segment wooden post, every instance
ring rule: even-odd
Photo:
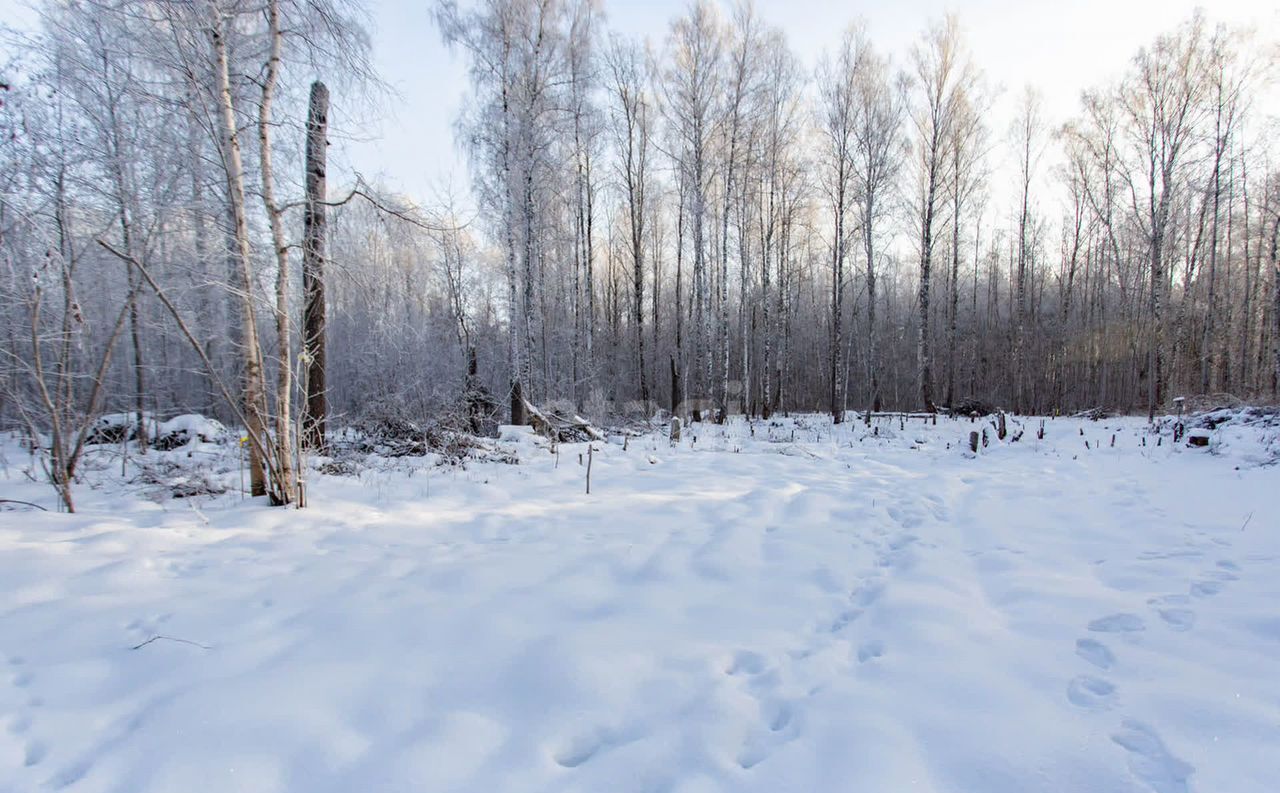
[[[589,443],[588,448],[586,478],[586,494],[590,495],[591,471],[594,447],[593,443]]]
[[[969,435],[969,445],[972,452],[976,454],[978,450],[979,438],[979,433],[976,431],[971,431]]]
[[[1006,417],[1004,412],[1000,412],[998,416],[998,438],[1002,441],[1006,438],[1007,434]]]

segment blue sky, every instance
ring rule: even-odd
[[[987,122],[997,136],[1005,134],[1013,102],[1027,82],[1041,89],[1050,121],[1057,124],[1073,111],[1080,91],[1119,74],[1137,49],[1190,15],[1197,5],[1207,8],[1211,20],[1253,25],[1273,41],[1280,40],[1280,8],[1270,0],[1058,0],[864,0],[757,0],[757,9],[766,20],[782,27],[805,64],[812,68],[823,49],[834,46],[848,23],[860,15],[878,46],[903,63],[909,48],[927,23],[952,9],[959,14],[971,51],[992,85],[1003,88]],[[342,97],[335,97],[335,126],[360,138],[337,143],[336,164],[355,169],[422,203],[448,190],[465,197],[469,183],[465,160],[454,145],[453,122],[467,90],[463,56],[446,49],[431,18],[432,0],[368,0],[376,66],[395,91],[377,118],[342,118]],[[648,38],[656,48],[662,45],[670,20],[687,6],[686,0],[603,0],[610,30]],[[0,20],[19,25],[30,19],[27,0],[0,0]],[[1266,106],[1279,110],[1273,91]]]
[[[1139,47],[1189,16],[1198,5],[1206,7],[1211,19],[1235,24],[1252,23],[1274,40],[1280,36],[1280,9],[1268,0],[1220,0],[1209,5],[1188,0],[969,0],[961,3],[930,0],[851,2],[847,0],[756,0],[761,16],[784,29],[795,51],[812,68],[822,50],[834,46],[848,23],[858,15],[865,19],[876,44],[901,62],[927,22],[953,10],[958,12],[974,56],[992,84],[1004,88],[993,109],[989,124],[997,136],[1005,133],[1013,102],[1025,84],[1032,83],[1042,91],[1050,120],[1057,124],[1073,111],[1080,91],[1119,74]],[[382,74],[401,95],[388,106],[386,116],[369,133],[373,139],[350,146],[343,156],[366,174],[382,173],[389,185],[423,201],[450,185],[457,193],[465,193],[468,183],[465,162],[454,146],[452,123],[466,92],[465,65],[460,54],[446,51],[430,16],[431,4],[422,0],[380,0],[373,5],[375,55]],[[656,47],[662,45],[670,19],[687,7],[685,0],[604,0],[609,29],[649,38]]]

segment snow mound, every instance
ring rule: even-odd
[[[161,450],[172,450],[196,441],[203,443],[218,443],[228,441],[231,436],[226,427],[216,420],[197,414],[184,414],[160,423],[156,429],[154,445]]]

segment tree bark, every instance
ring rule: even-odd
[[[306,395],[302,442],[309,448],[324,452],[327,415],[327,359],[325,274],[326,208],[327,120],[329,93],[323,82],[315,81],[311,85],[307,130],[305,165],[306,204],[304,210],[304,233],[302,270],[304,295],[303,318],[303,356],[306,369]]]
[[[245,203],[244,172],[238,125],[232,96],[224,20],[219,16],[214,24],[211,35],[215,57],[215,75],[218,90],[220,131],[224,148],[229,205],[233,224],[234,250],[240,299],[242,356],[244,365],[243,384],[243,398],[247,432],[261,439],[267,437],[263,365],[252,296],[253,280],[251,251]],[[265,461],[258,443],[249,442],[248,450],[251,496],[265,495],[267,487]]]

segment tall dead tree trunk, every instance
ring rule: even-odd
[[[311,86],[308,118],[305,163],[306,204],[304,210],[304,231],[302,267],[304,298],[303,315],[303,358],[306,369],[306,388],[302,442],[310,449],[324,450],[327,412],[326,341],[326,302],[324,264],[326,234],[326,136],[329,93],[323,82],[315,81]]]
[[[1273,277],[1272,336],[1274,368],[1272,378],[1272,397],[1280,396],[1280,255],[1280,205],[1273,211],[1272,230],[1269,247],[1269,256]]]

